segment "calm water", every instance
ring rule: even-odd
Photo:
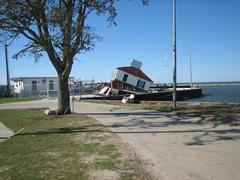
[[[231,86],[232,85],[224,86],[206,86],[202,87],[202,91],[203,95],[201,98],[192,99],[188,101],[208,102],[215,102],[232,103],[240,103],[240,83],[239,85]]]

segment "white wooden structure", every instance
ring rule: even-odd
[[[36,96],[47,95],[55,93],[56,95],[57,89],[57,77],[15,77],[10,79],[13,81],[13,85],[14,89],[13,88],[14,93],[19,95],[22,96]]]
[[[130,64],[130,66],[120,67],[117,68],[113,70],[111,84],[112,82],[112,88],[121,90],[126,88],[124,88],[125,85],[129,85],[138,89],[140,89],[144,91],[148,91],[150,86],[153,82],[144,72],[140,69],[142,64],[141,62],[136,60],[132,60]]]

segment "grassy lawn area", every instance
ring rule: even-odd
[[[156,110],[159,111],[166,112],[181,116],[196,117],[200,117],[204,120],[210,121],[214,123],[228,124],[233,126],[240,125],[240,105],[238,104],[220,104],[202,103],[195,105],[193,103],[187,102],[178,102],[176,110],[172,110],[172,103],[170,102],[150,102],[152,103],[146,102],[148,103],[143,103],[139,105],[142,109]]]
[[[30,98],[17,98],[13,97],[5,98],[1,97],[0,100],[0,104],[9,103],[14,102],[18,102],[31,101],[36,99]]]
[[[94,100],[89,101],[88,99],[88,102],[100,103],[118,105],[132,107],[140,109],[150,110],[154,110],[162,112],[164,112],[181,116],[196,117],[200,117],[204,120],[210,121],[214,123],[218,123],[227,124],[234,126],[240,125],[240,104],[226,104],[206,103],[195,104],[192,102],[177,102],[177,106],[176,110],[172,110],[172,102],[166,101],[159,101],[153,102],[145,101],[138,104],[122,104],[121,101],[113,100],[115,101],[109,100]]]
[[[0,110],[0,121],[15,132],[23,127],[26,128],[19,134],[0,144],[0,179],[104,179],[150,179],[148,174],[145,173],[135,156],[133,151],[126,145],[122,143],[120,138],[116,135],[111,133],[97,121],[86,116],[81,116],[77,114],[62,116],[45,116],[42,110]]]

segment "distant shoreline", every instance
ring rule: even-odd
[[[240,83],[194,83],[195,85],[202,86],[240,86]]]
[[[230,81],[228,82],[193,82],[193,85],[202,87],[203,86],[240,86],[240,81]],[[156,83],[156,85],[163,86],[170,86],[173,84],[171,83]],[[177,83],[177,85],[182,86],[190,86],[190,83]]]

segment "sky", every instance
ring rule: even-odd
[[[103,39],[96,42],[96,46],[93,51],[83,54],[78,54],[74,63],[71,74],[74,78],[84,80],[107,81],[111,81],[111,74],[114,68],[124,66],[128,66],[132,58],[143,62],[142,69],[155,83],[163,83],[172,82],[172,71],[173,67],[172,48],[172,0],[150,0],[149,6],[143,6],[140,0],[122,0],[115,3],[118,15],[116,19],[117,25],[108,27],[105,17],[92,16],[87,22],[93,26],[96,33]],[[190,65],[189,60],[191,55],[192,67],[192,74],[193,82],[205,82],[240,81],[240,0],[177,0],[177,82],[190,82]],[[17,60],[11,58],[18,50],[22,48],[25,39],[21,38],[12,43],[8,49],[10,76],[13,77],[36,76],[56,76],[56,72],[49,60],[47,56],[41,58],[39,62],[35,64],[33,56],[27,55]],[[0,84],[6,84],[5,58],[4,53],[4,47],[0,45]]]

